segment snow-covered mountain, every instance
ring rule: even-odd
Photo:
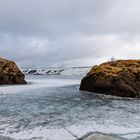
[[[48,68],[43,68],[45,69],[41,68],[28,68],[30,69],[26,68],[20,70],[23,72],[26,76],[26,74],[37,75],[84,75],[89,71],[91,67],[50,67]]]

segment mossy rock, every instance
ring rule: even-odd
[[[24,76],[23,74],[19,69],[15,63],[15,62],[1,58],[0,59],[0,84],[26,84],[26,81],[24,80]]]
[[[126,97],[140,97],[140,60],[117,60],[119,61],[109,62],[105,62],[98,66],[93,66],[89,73],[82,79],[80,87],[80,90],[88,91],[106,94],[111,95]]]

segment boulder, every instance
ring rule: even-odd
[[[82,140],[121,140],[119,138],[115,138],[115,137],[104,134],[95,134],[91,135],[87,137],[84,139]]]
[[[116,60],[118,61],[114,61],[103,63],[102,64],[93,66],[89,73],[82,79],[80,87],[80,90],[94,92],[103,94],[112,95],[123,97],[130,97],[134,98],[136,97],[140,97],[140,60]]]
[[[26,81],[24,80],[24,76],[17,66],[13,61],[5,60],[7,59],[0,58],[0,84],[26,84]]]

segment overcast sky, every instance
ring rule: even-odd
[[[118,59],[126,58],[132,59],[133,58],[140,59],[140,53],[140,0],[0,0],[0,56],[6,58],[11,59],[15,61],[21,66],[83,66],[92,65],[108,60],[112,56]]]

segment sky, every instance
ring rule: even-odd
[[[104,61],[108,61],[112,56],[117,59],[140,59],[140,7],[139,9],[140,1],[138,0],[0,0],[0,57],[6,58],[15,61],[18,65],[22,67],[45,66],[87,66],[96,64],[100,63]]]

